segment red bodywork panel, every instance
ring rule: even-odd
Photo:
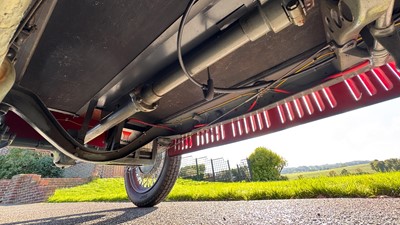
[[[400,73],[396,71],[394,63],[390,63],[381,67],[357,75],[347,79],[343,78],[346,76],[367,67],[368,62],[361,64],[341,73],[333,75],[327,78],[327,83],[293,96],[287,98],[274,104],[242,116],[209,127],[205,127],[181,136],[174,139],[169,149],[169,155],[174,156],[231,143],[268,134],[274,132],[355,109],[388,100],[400,96]],[[6,115],[6,123],[10,128],[10,132],[17,135],[20,138],[26,138],[40,141],[44,139],[26,122],[14,113],[11,112]],[[51,112],[64,129],[77,131],[81,128],[84,118],[56,112]],[[88,144],[100,147],[105,147],[105,133],[98,137]],[[90,128],[98,124],[98,120],[91,120],[88,127]],[[333,85],[328,84],[333,80],[337,80]],[[128,131],[124,136],[130,135]]]
[[[12,134],[16,134],[18,138],[23,138],[37,140],[37,141],[44,140],[30,125],[17,115],[10,111],[6,117],[6,123],[9,128],[10,126],[10,131]],[[64,129],[68,131],[69,130],[78,131],[81,127],[85,118],[56,112],[51,112]],[[105,147],[105,134],[103,134],[88,143],[91,145],[99,147]],[[89,122],[89,128],[91,128],[99,123],[96,119]]]
[[[355,109],[395,98],[400,96],[400,73],[396,71],[394,63],[390,63],[381,67],[362,73],[347,79],[343,77],[368,66],[367,62],[344,72],[331,76],[326,80],[339,79],[339,83],[321,85],[310,90],[287,98],[263,109],[258,110],[237,118],[191,132],[175,139],[169,149],[169,155],[174,156],[244,140],[264,135],[309,122],[338,114]]]

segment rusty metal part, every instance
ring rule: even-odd
[[[31,0],[14,0],[12,1],[0,1],[0,64],[2,63],[8,51],[9,47],[10,40],[11,40],[25,13],[31,2]]]
[[[9,92],[13,85],[15,81],[16,76],[14,67],[8,59],[5,59],[2,63],[0,67],[0,102],[4,99],[5,95]]]

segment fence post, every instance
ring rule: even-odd
[[[210,159],[211,163],[211,165],[213,177],[214,183],[216,180],[214,168],[213,161],[214,160]]]
[[[196,169],[197,175],[196,176],[196,180],[200,180],[199,171],[198,160],[196,157],[195,161],[196,165]]]
[[[238,171],[237,175],[238,173],[238,177],[236,181],[241,181],[242,179],[242,177],[239,165],[237,163],[237,173]]]
[[[252,181],[253,177],[252,173],[250,160],[247,158],[246,159],[248,168],[250,177],[250,181]]]
[[[227,163],[229,174],[231,183],[233,181],[232,174],[230,166],[229,160],[226,161]]]

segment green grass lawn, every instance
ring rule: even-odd
[[[102,201],[127,201],[127,195],[125,191],[124,183],[123,178],[106,178],[102,179],[96,179],[89,183],[82,185],[70,188],[57,189],[53,195],[49,198],[48,202],[79,202]]]
[[[305,172],[286,174],[281,174],[285,176],[286,176],[291,180],[298,179],[300,175],[306,178],[323,177],[328,175],[330,171],[335,171],[339,176],[343,169],[346,169],[348,172],[353,173],[357,173],[358,169],[365,173],[370,173],[368,174],[376,173],[376,171],[372,170],[370,164],[359,164],[361,165],[356,165],[331,169],[329,170],[323,170],[317,171]]]
[[[390,173],[380,173],[338,177],[331,177],[309,178],[285,181],[263,182],[248,182],[232,183],[210,182],[200,182],[180,179],[176,184],[167,198],[170,201],[197,201],[220,200],[252,200],[275,199],[309,198],[324,197],[372,197],[382,195],[400,197],[400,172],[392,172]],[[54,195],[49,198],[49,202],[70,202],[93,201],[126,201],[127,197],[124,188],[123,179],[119,178],[111,179],[99,179],[87,184],[72,188],[57,190]]]

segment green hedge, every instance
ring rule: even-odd
[[[11,149],[8,154],[4,155],[0,155],[0,179],[8,179],[12,178],[12,176],[20,174],[38,174],[44,177],[62,177],[62,170],[53,164],[52,157],[35,152],[31,150]]]

